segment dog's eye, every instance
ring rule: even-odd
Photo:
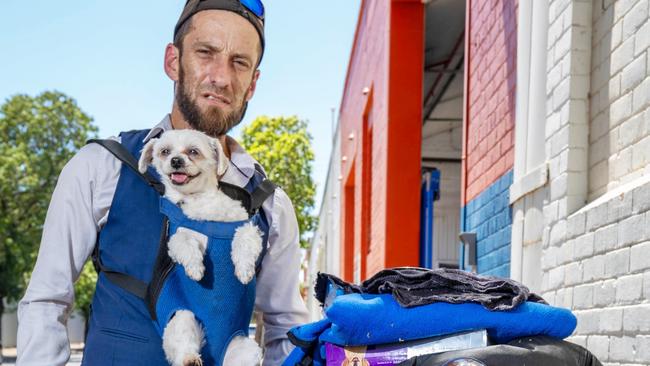
[[[189,152],[190,155],[195,156],[199,155],[199,151],[196,149],[190,149]]]
[[[170,151],[169,149],[165,148],[161,150],[160,153],[160,154],[164,156],[169,155]]]

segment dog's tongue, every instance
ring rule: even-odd
[[[186,182],[188,178],[187,174],[183,173],[172,173],[171,175],[171,179],[174,183],[181,184],[185,183]]]

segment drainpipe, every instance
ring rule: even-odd
[[[440,198],[440,171],[436,168],[424,170],[422,176],[421,199],[420,252],[420,256],[419,266],[425,268],[433,268],[433,261],[435,252],[433,239],[434,233],[434,202]]]

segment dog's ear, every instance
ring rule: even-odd
[[[138,169],[143,175],[147,171],[148,167],[153,161],[153,150],[155,143],[158,139],[156,138],[151,138],[146,144],[143,148],[139,161]]]
[[[228,167],[228,159],[225,154],[223,150],[222,146],[219,140],[215,138],[210,138],[210,145],[214,153],[215,159],[217,163],[217,174],[220,178],[226,171]]]

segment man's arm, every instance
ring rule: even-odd
[[[114,192],[121,165],[117,160],[107,155],[99,145],[92,144],[82,148],[66,165],[60,175],[51,199],[44,225],[38,257],[25,295],[19,304],[18,313],[17,364],[23,366],[37,365],[62,366],[68,361],[70,354],[66,324],[74,299],[74,284],[94,247],[98,231],[105,221]]]
[[[265,331],[264,336],[265,350],[263,366],[280,365],[286,356],[293,348],[288,339],[286,333],[293,326],[303,324],[309,321],[308,313],[299,291],[300,252],[299,243],[299,230],[293,206],[290,200],[284,191],[278,188],[275,192],[272,200],[268,200],[263,207],[269,218],[270,229],[269,234],[269,249],[262,263],[262,269],[257,280],[256,308],[263,313]]]

